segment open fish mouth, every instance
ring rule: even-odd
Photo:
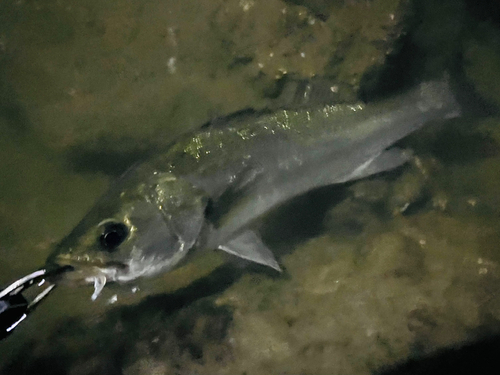
[[[120,272],[123,271],[123,266],[110,265],[109,267],[100,267],[94,266],[78,269],[72,272],[67,274],[67,279],[70,279],[70,282],[74,281],[79,284],[93,284],[94,291],[91,297],[92,301],[95,301],[101,293],[107,283],[110,282],[118,281]]]
[[[58,266],[71,267],[72,270],[64,273],[61,278],[60,282],[64,284],[77,285],[82,285],[93,284],[94,288],[94,291],[91,297],[92,301],[95,301],[101,293],[107,282],[111,282],[118,281],[121,273],[126,272],[129,266],[118,262],[110,262],[106,263],[100,262],[75,261],[74,259],[61,258],[57,262]]]

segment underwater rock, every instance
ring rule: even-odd
[[[276,280],[272,281],[249,275],[244,277],[221,296],[217,303],[230,306],[234,309],[234,320],[228,333],[234,341],[234,363],[228,364],[232,371],[250,374],[270,374],[281,372],[312,374],[367,374],[377,369],[402,360],[411,353],[428,353],[440,348],[467,340],[472,332],[491,322],[491,312],[498,307],[491,294],[500,275],[496,270],[497,262],[480,256],[482,249],[480,237],[471,236],[474,231],[483,232],[478,223],[466,223],[444,216],[439,211],[395,218],[385,232],[373,234],[371,240],[346,240],[324,237],[315,239],[299,247],[283,261],[290,281]],[[264,333],[267,339],[256,350],[255,343]],[[487,272],[480,270],[485,263],[489,264]],[[356,249],[367,247],[362,253]],[[270,357],[276,351],[274,360]]]
[[[348,198],[342,202],[335,206],[326,213],[323,224],[325,229],[333,236],[337,238],[345,236],[356,236],[363,235],[378,228],[379,219],[373,209],[369,204]]]
[[[368,374],[398,362],[450,346],[455,347],[482,334],[496,333],[500,324],[500,238],[499,213],[500,165],[497,152],[488,152],[478,158],[442,161],[428,176],[417,165],[382,180],[358,181],[349,188],[347,200],[330,209],[324,224],[329,230],[318,237],[284,242],[288,255],[279,258],[284,272],[278,276],[255,268],[242,271],[244,277],[227,279],[227,269],[219,275],[226,285],[212,290],[213,278],[195,286],[199,297],[209,297],[200,301],[186,292],[158,295],[134,306],[109,308],[74,320],[65,320],[72,303],[44,305],[10,342],[1,342],[1,373],[76,374],[110,373],[235,374]],[[228,44],[226,52],[201,38],[199,45],[187,41],[203,27],[204,36],[212,36],[203,18],[206,14],[185,0],[186,7],[171,1],[174,17],[190,16],[186,24],[196,24],[192,35],[187,27],[169,32],[168,25],[151,22],[143,36],[133,20],[151,21],[171,15],[158,4],[143,2],[135,12],[133,3],[71,2],[16,2],[32,13],[15,25],[20,34],[0,33],[0,58],[35,131],[56,149],[102,150],[98,138],[118,154],[149,147],[159,119],[172,122],[172,130],[159,143],[213,115],[245,106],[265,105],[273,72],[262,73],[246,59],[235,59]],[[5,254],[1,275],[16,278],[24,267],[36,266],[48,250],[50,241],[36,255],[22,250],[48,234],[59,236],[70,227],[106,182],[101,176],[68,176],[59,163],[53,170],[40,153],[16,149],[21,145],[6,137],[3,141],[5,177],[5,199],[0,204],[0,220],[15,247],[2,248]],[[483,58],[495,83],[494,48],[470,47],[470,77],[480,73]],[[208,264],[152,282],[161,294],[161,283],[184,289],[193,276],[210,272]],[[296,8],[316,17],[327,26],[340,20],[323,15],[331,2],[314,1],[318,8]],[[378,1],[331,1],[332,7],[341,4],[344,12],[377,7]],[[420,37],[421,47],[428,43],[437,51],[447,39],[436,31]],[[344,69],[347,83],[357,67],[335,61],[324,70],[328,75]],[[499,119],[490,118],[480,126],[499,143]],[[363,226],[363,232],[351,231],[341,236],[337,226],[351,218]],[[339,60],[352,62],[356,53],[363,58],[363,49],[337,49]],[[160,38],[171,50],[185,51],[175,61],[168,51],[155,49]],[[287,69],[303,75],[307,65],[292,59]],[[86,306],[89,311],[89,294],[81,293],[72,300]],[[75,22],[60,21],[61,11],[76,15]],[[234,63],[231,71],[213,66],[213,62]],[[486,89],[493,99],[495,88],[477,78]],[[354,31],[365,19],[352,17]],[[166,37],[151,38],[162,26]],[[436,12],[435,25],[444,20],[443,13]],[[402,215],[389,215],[410,203]],[[82,86],[77,91],[64,92],[75,85],[72,80]],[[85,29],[84,37],[70,29]],[[168,103],[177,109],[165,113]],[[142,53],[146,65],[137,64]],[[205,77],[205,64],[213,69]],[[47,338],[41,332],[45,329],[52,331]],[[20,242],[30,232],[29,243]],[[175,47],[172,40],[183,41]]]
[[[498,243],[497,223],[486,224],[472,217],[468,221],[449,217],[441,211],[428,211],[409,216],[396,216],[377,232],[362,237],[338,238],[328,235],[315,238],[297,247],[282,259],[284,274],[276,277],[263,273],[247,272],[216,294],[190,303],[190,294],[185,292],[151,297],[136,305],[115,309],[98,319],[73,320],[60,325],[46,341],[28,343],[31,355],[27,359],[25,346],[4,370],[9,373],[31,372],[63,374],[120,373],[170,373],[183,374],[202,373],[263,375],[280,373],[325,374],[369,374],[411,357],[417,357],[453,345],[459,345],[487,330],[494,333],[500,319],[500,305],[495,297],[499,292],[500,271],[498,254],[484,248],[485,244]],[[217,278],[200,282],[192,291],[212,285]],[[53,367],[53,358],[57,358],[57,368]]]
[[[349,189],[353,195],[356,200],[364,201],[370,203],[374,203],[381,202],[387,196],[389,187],[389,183],[381,179],[371,179],[369,180],[365,180],[359,181],[353,184]]]
[[[482,23],[474,35],[465,42],[464,52],[467,63],[466,68],[466,75],[474,82],[476,90],[487,99],[495,103],[496,107],[500,106],[500,30],[489,23]]]
[[[218,116],[248,107],[261,108],[270,103],[270,97],[279,94],[280,81],[286,75],[298,80],[324,75],[352,93],[357,91],[363,74],[375,66],[381,66],[402,30],[408,2],[404,0],[380,0],[368,2],[333,2],[323,18],[307,8],[278,0],[219,0],[206,2],[177,0],[167,2],[79,1],[70,0],[41,2],[7,2],[1,5],[6,13],[15,16],[5,18],[0,30],[4,66],[1,78],[10,85],[18,101],[26,112],[30,127],[45,143],[58,150],[71,151],[69,157],[113,173],[112,166],[98,166],[98,160],[114,158],[115,169],[125,168],[123,158],[129,161],[163,147],[180,134]]]
[[[393,184],[388,204],[389,210],[395,214],[403,213],[414,204],[423,198],[425,182],[425,178],[426,177],[414,170],[412,171],[404,172],[402,176]]]

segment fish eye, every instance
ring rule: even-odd
[[[127,238],[128,234],[128,228],[125,224],[118,222],[112,222],[105,225],[102,233],[99,238],[99,241],[103,249],[110,252],[114,250]]]

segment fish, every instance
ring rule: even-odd
[[[371,103],[333,104],[295,110],[285,109],[270,112],[241,114],[212,122],[175,140],[163,153],[129,168],[110,188],[76,226],[57,246],[47,260],[47,266],[72,267],[71,277],[82,284],[94,284],[94,301],[108,282],[126,283],[144,277],[150,277],[173,270],[188,261],[191,253],[217,249],[246,260],[280,271],[280,266],[272,252],[253,228],[254,223],[272,209],[295,197],[321,187],[357,180],[401,166],[411,158],[411,152],[392,146],[398,141],[428,123],[461,116],[461,107],[452,91],[448,78],[424,82],[400,95]]]

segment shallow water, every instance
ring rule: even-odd
[[[125,286],[110,286],[97,302],[90,302],[91,288],[60,288],[10,337],[0,343],[2,373],[116,374],[359,374],[383,371],[390,366],[498,334],[500,318],[499,282],[500,204],[500,117],[477,115],[427,127],[400,143],[415,151],[415,159],[403,168],[344,186],[325,188],[300,197],[267,216],[261,223],[261,230],[285,271],[280,275],[257,266],[243,267],[223,254],[211,253],[169,275]],[[328,76],[333,85],[334,100],[347,101],[361,92],[369,95],[396,86],[387,79],[411,82],[440,73],[461,52],[466,76],[484,98],[500,107],[500,32],[494,13],[481,11],[465,2],[421,2],[409,12],[405,1],[335,2],[331,9],[326,2],[232,1],[107,2],[56,1],[7,1],[0,5],[0,171],[0,284],[5,284],[42,266],[53,245],[71,229],[108,185],[132,161],[157,152],[177,136],[214,118],[242,109],[272,106],[290,81]],[[384,56],[393,50],[392,69],[384,70]],[[116,293],[118,301],[108,303]]]

